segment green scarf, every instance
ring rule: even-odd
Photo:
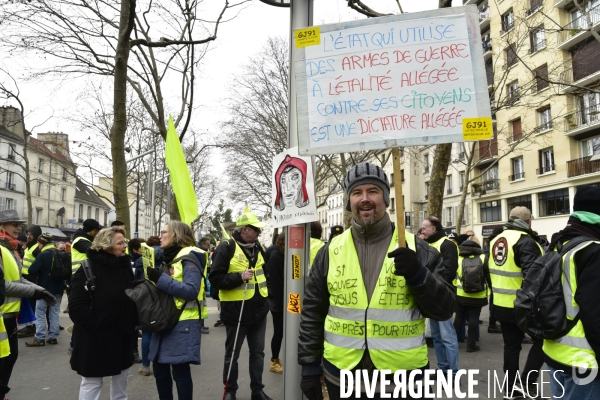
[[[577,218],[581,221],[587,223],[595,225],[600,225],[600,215],[594,213],[582,211],[576,211],[578,212],[574,212],[570,215]]]

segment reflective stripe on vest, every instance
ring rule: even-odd
[[[489,269],[492,283],[493,301],[493,305],[509,308],[514,308],[514,302],[516,298],[516,291],[521,288],[522,282],[524,277],[522,270],[515,262],[513,248],[522,236],[529,236],[527,233],[519,230],[505,229],[502,233],[495,238],[490,244]],[[540,252],[539,257],[543,254],[542,248],[538,245]]]
[[[564,365],[575,367],[579,367],[585,362],[589,369],[598,369],[598,365],[596,361],[596,355],[586,338],[582,322],[578,321],[572,329],[564,336],[554,340],[544,339],[543,350],[546,355],[552,359]],[[563,264],[562,285],[564,300],[566,307],[566,315],[569,320],[574,320],[579,311],[579,306],[575,300],[575,295],[577,288],[575,254],[579,251],[594,243],[600,245],[600,241],[590,241],[579,244],[563,256]]]
[[[198,303],[194,300],[188,300],[187,304],[185,299],[174,297],[175,303],[178,309],[181,309],[185,303],[184,309],[178,321],[189,320],[199,320],[200,316],[198,312]],[[173,270],[173,279],[180,282],[183,282],[183,261],[179,261],[170,265]],[[202,309],[202,314],[207,314],[205,296],[204,279],[200,278],[200,290],[197,297],[197,301],[199,302]],[[183,248],[179,251],[175,258],[176,259],[189,254],[193,251],[200,253],[204,253],[204,250],[191,246]]]
[[[87,241],[91,243],[92,242],[88,239],[80,236],[75,239],[72,244],[71,248],[72,270],[73,275],[81,265],[81,262],[88,259],[86,253],[82,253],[80,252],[74,247],[77,242],[81,240]]]
[[[409,370],[425,366],[428,361],[424,335],[425,321],[413,297],[409,292],[403,277],[394,275],[394,260],[385,256],[378,279],[378,283],[369,303],[352,235],[352,228],[333,239],[328,249],[329,265],[327,280],[329,291],[329,310],[325,321],[324,348],[324,358],[340,369],[352,369],[360,362],[365,350],[369,351],[370,357],[377,369],[389,369],[393,371],[404,369]],[[397,230],[395,230],[388,247],[388,253],[397,247]],[[415,236],[407,232],[406,239],[408,247],[415,249]]]
[[[461,280],[462,276],[462,267],[465,257],[459,255],[457,273],[456,277],[454,281],[454,285],[457,289],[457,296],[472,298],[487,298],[488,292],[487,294],[487,289],[480,292],[472,293],[466,293],[463,289]],[[485,255],[481,253],[480,258],[483,265],[485,259]],[[472,258],[476,257],[472,255],[467,258]]]
[[[0,358],[8,357],[7,356],[11,354],[10,350],[10,346],[8,340],[8,335],[5,327],[2,313],[0,311]]]
[[[314,238],[310,238],[310,253],[309,268],[312,267],[313,262],[316,255],[320,249],[324,246],[324,242],[319,239]]]
[[[32,246],[26,249],[24,253],[23,260],[22,265],[23,263],[22,274],[28,275],[28,269],[32,264],[35,260],[35,255],[34,257],[33,253],[37,247],[37,245],[32,245]]]
[[[243,283],[239,286],[233,289],[227,290],[219,290],[219,297],[221,301],[239,301],[244,300],[244,292],[246,293],[245,297],[246,301],[254,296],[256,285],[258,285],[258,291],[263,298],[268,296],[267,284],[263,269],[264,261],[261,253],[259,252],[258,254],[253,276],[248,282],[246,287],[246,283]],[[228,273],[241,273],[249,268],[249,261],[238,243],[234,241],[235,243],[235,252],[230,262]],[[220,245],[228,246],[228,242],[224,242]]]
[[[19,269],[19,265],[12,251],[1,245],[0,248],[2,258],[4,275],[5,282],[12,282],[21,280]],[[17,297],[6,297],[4,302],[0,308],[0,312],[3,314],[14,313],[20,313],[21,298]]]

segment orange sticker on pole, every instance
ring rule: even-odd
[[[289,293],[289,298],[288,302],[287,311],[293,314],[300,314],[301,310],[300,299],[300,294]]]

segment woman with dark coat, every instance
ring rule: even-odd
[[[163,263],[170,265],[170,274],[162,273],[155,269],[148,268],[147,273],[149,279],[155,283],[158,289],[166,292],[172,296],[178,308],[185,307],[177,324],[169,331],[152,334],[150,345],[149,359],[153,362],[153,370],[160,400],[173,400],[173,380],[175,380],[179,400],[193,400],[193,385],[190,368],[190,364],[200,364],[201,324],[200,320],[202,309],[201,305],[205,300],[202,276],[206,265],[207,253],[196,247],[193,233],[190,227],[181,221],[170,221],[161,232],[160,243],[163,253]],[[196,258],[196,263],[186,260],[174,262],[186,254]]]
[[[276,243],[276,248],[272,253],[267,263],[266,268],[269,278],[268,282],[269,304],[269,308],[272,315],[274,329],[271,344],[272,355],[270,365],[270,371],[277,373],[283,373],[283,366],[279,357],[280,350],[283,337],[283,317],[285,296],[284,291],[285,233],[282,233],[277,236]]]
[[[128,377],[133,361],[133,338],[137,324],[137,312],[135,303],[125,295],[125,289],[129,287],[134,278],[129,257],[125,254],[126,246],[123,229],[116,227],[102,229],[95,237],[87,254],[94,277],[94,287],[92,291],[89,283],[86,291],[86,277],[83,266],[72,276],[72,287],[69,299],[69,314],[74,323],[73,332],[73,350],[70,362],[72,367],[82,378],[78,400],[98,399],[103,385],[102,377],[111,376],[110,400],[127,399],[126,390]]]

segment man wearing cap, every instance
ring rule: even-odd
[[[537,259],[543,255],[543,251],[537,242],[531,237],[531,211],[524,206],[517,206],[511,210],[508,221],[504,226],[504,230],[490,242],[488,265],[492,283],[493,301],[493,313],[496,319],[500,321],[504,344],[504,354],[503,369],[508,379],[508,391],[505,395],[505,399],[510,399],[513,387],[521,387],[517,376],[519,372],[519,359],[524,332],[517,326],[514,313],[514,302],[516,298],[516,292],[520,287],[529,269]],[[534,394],[539,372],[543,364],[542,339],[534,339],[534,343],[530,349],[524,369],[520,375],[523,386],[529,386]]]
[[[0,400],[10,391],[8,384],[18,356],[18,338],[16,333],[17,323],[16,319],[20,314],[21,298],[33,298],[38,300],[42,299],[52,304],[54,297],[45,289],[22,278],[21,273],[22,264],[15,251],[17,244],[16,240],[21,230],[21,224],[26,221],[21,219],[15,210],[2,210],[0,214],[0,246],[1,260],[0,267],[3,271],[5,280],[5,299],[0,308],[4,321],[9,343],[11,354],[6,357],[0,358]]]
[[[222,241],[213,252],[212,267],[209,278],[211,285],[219,289],[219,296],[221,303],[221,319],[226,328],[226,334],[223,382],[226,386],[226,400],[235,400],[238,387],[238,365],[237,361],[244,339],[248,341],[251,396],[251,400],[272,400],[263,391],[262,375],[264,364],[264,351],[266,324],[266,318],[269,310],[267,298],[268,294],[266,278],[263,270],[264,258],[262,247],[258,241],[258,237],[266,224],[262,222],[246,207],[245,211],[238,219],[231,239]],[[234,350],[234,343],[237,328],[239,330]],[[229,374],[230,362],[231,370]]]
[[[335,225],[330,228],[329,242],[330,241],[335,237],[338,236],[344,232],[344,227],[341,225]]]
[[[71,246],[72,270],[72,274],[74,274],[80,266],[82,261],[87,260],[87,251],[90,247],[94,238],[100,230],[100,225],[95,219],[86,219],[83,223],[83,227],[77,230],[74,235],[74,239]]]
[[[576,237],[587,236],[590,241],[568,255],[569,265],[569,278],[563,275],[563,282],[567,282],[568,288],[563,285],[563,292],[570,294],[569,301],[578,307],[567,307],[567,318],[574,319],[576,315],[580,321],[564,336],[556,340],[544,340],[543,349],[546,361],[551,371],[550,387],[554,398],[559,398],[564,392],[563,400],[587,400],[598,399],[600,392],[600,375],[586,384],[577,380],[598,372],[600,361],[600,292],[600,187],[583,185],[578,187],[574,199],[573,210],[565,228],[553,235],[550,249],[555,250],[558,243],[563,244]],[[585,372],[580,369],[584,362],[587,367]],[[563,274],[568,273],[564,267]]]
[[[390,188],[388,178],[382,169],[372,163],[361,163],[348,170],[344,183],[348,201],[345,208],[352,213],[351,227],[318,251],[306,285],[298,343],[298,363],[302,365],[301,389],[309,400],[322,400],[320,376],[324,375],[331,400],[340,399],[340,370],[368,369],[368,375],[373,376],[373,370],[390,370],[392,375],[397,371],[425,370],[429,367],[425,337],[425,317],[446,321],[454,312],[455,298],[453,288],[445,281],[442,260],[438,252],[413,234],[406,232],[406,247],[398,248],[398,228],[394,226],[386,210],[390,203]],[[380,399],[380,385],[377,381],[375,399]],[[393,392],[387,388],[388,397]]]
[[[31,275],[38,275],[37,283],[53,295],[57,300],[51,305],[43,300],[38,300],[36,303],[35,315],[36,313],[36,329],[35,336],[31,341],[24,343],[29,347],[39,347],[47,344],[57,344],[57,338],[60,332],[59,327],[59,321],[60,305],[64,288],[64,278],[55,279],[50,276],[55,260],[55,247],[52,239],[52,235],[48,233],[44,233],[38,237],[38,246],[41,251],[29,269]],[[48,316],[49,328],[46,324],[46,315],[48,309]],[[48,338],[46,340],[46,334],[48,334]]]

